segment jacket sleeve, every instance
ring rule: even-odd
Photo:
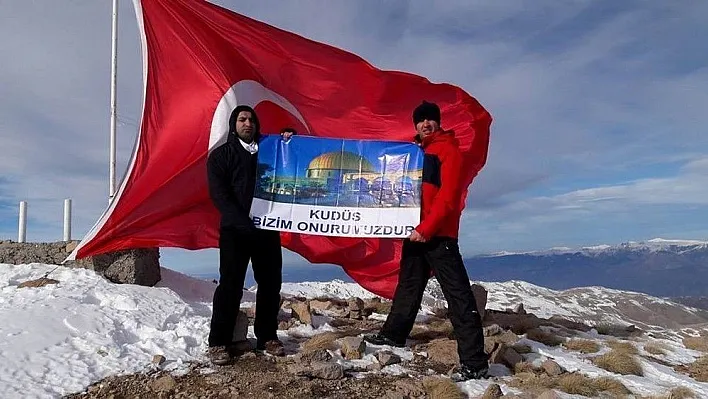
[[[227,219],[231,220],[243,226],[254,225],[249,216],[249,210],[246,210],[236,199],[233,194],[230,181],[231,177],[226,158],[223,152],[219,151],[214,151],[209,157],[207,163],[207,168],[209,191],[212,201],[221,214]]]
[[[445,151],[441,161],[441,185],[432,202],[430,211],[422,222],[414,229],[425,238],[428,239],[436,235],[442,226],[446,217],[457,210],[460,206],[461,196],[461,181],[459,174],[462,167],[462,157],[459,148],[453,144]]]

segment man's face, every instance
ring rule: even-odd
[[[252,113],[248,111],[241,111],[238,115],[236,120],[235,129],[236,133],[240,139],[248,143],[252,142],[256,126]]]
[[[426,119],[416,124],[416,131],[421,139],[430,134],[431,134],[439,129],[439,124],[435,121]]]

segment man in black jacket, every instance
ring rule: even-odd
[[[229,350],[240,305],[249,260],[251,261],[255,280],[258,286],[256,298],[256,317],[253,329],[257,339],[257,349],[280,355],[283,351],[283,345],[277,338],[277,317],[280,305],[280,293],[282,281],[282,254],[279,231],[256,229],[249,215],[257,176],[258,156],[258,141],[260,137],[260,125],[255,111],[249,106],[237,106],[230,116],[228,139],[226,143],[213,150],[208,159],[207,166],[210,197],[221,214],[219,246],[220,251],[220,280],[213,297],[213,311],[208,342],[210,359],[214,364],[221,365],[231,362]]]

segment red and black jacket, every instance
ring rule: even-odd
[[[421,192],[421,223],[414,229],[426,239],[434,237],[446,237],[457,238],[462,208],[462,197],[463,193],[460,172],[462,168],[462,157],[458,141],[455,137],[453,131],[439,130],[423,138],[421,145],[424,150],[424,161]]]

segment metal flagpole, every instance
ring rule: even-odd
[[[117,67],[117,42],[118,0],[113,0],[112,23],[112,51],[111,74],[110,122],[110,152],[109,175],[109,203],[113,199],[116,189],[116,101]]]

